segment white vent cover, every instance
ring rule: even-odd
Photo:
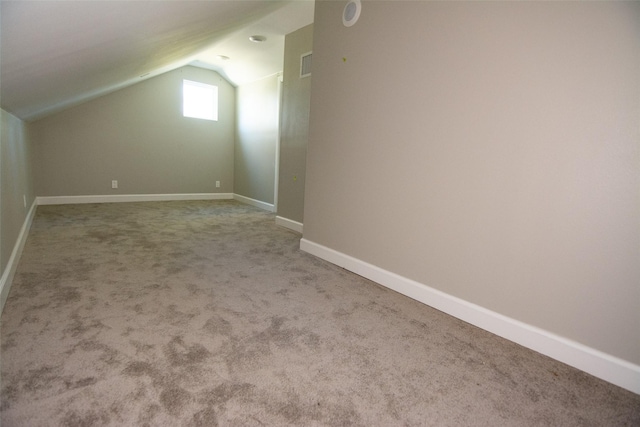
[[[361,11],[361,0],[350,0],[345,6],[343,10],[342,22],[344,26],[349,27],[356,23],[360,15]]]
[[[307,77],[311,75],[312,56],[312,52],[309,52],[302,55],[301,54],[300,69],[300,78]]]

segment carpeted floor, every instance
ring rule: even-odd
[[[524,425],[585,426],[640,425],[640,397],[458,320],[299,251],[299,235],[275,225],[273,214],[231,201],[200,201],[54,206],[39,206],[1,321],[1,426],[123,426],[360,425],[513,426]]]

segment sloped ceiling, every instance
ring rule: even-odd
[[[282,68],[285,35],[313,22],[313,1],[300,0],[292,1],[259,0],[161,1],[3,1],[1,2],[0,99],[3,108],[24,120],[31,121],[179,67],[190,64],[216,70],[233,84],[238,85],[280,72]],[[249,42],[249,35],[262,34],[268,39],[260,44]],[[228,60],[219,60],[218,55],[228,56]]]

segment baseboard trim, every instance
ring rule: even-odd
[[[6,267],[0,279],[0,314],[2,313],[6,300],[9,294],[10,289],[19,261],[21,255],[37,208],[37,200],[34,199],[30,209],[24,221],[15,244],[13,250]]]
[[[108,203],[131,202],[168,201],[193,200],[228,200],[233,199],[233,193],[193,193],[189,194],[143,194],[103,195],[62,196],[55,196],[37,197],[37,205],[83,204],[92,203]]]
[[[416,300],[453,316],[490,332],[562,362],[640,395],[640,366],[618,358],[542,329],[505,316],[381,268],[324,246],[302,238],[300,244],[300,249],[355,273]]]
[[[254,206],[265,210],[271,212],[275,212],[275,208],[273,204],[271,204],[254,199],[234,193],[233,195],[233,199],[242,203]]]
[[[299,233],[303,233],[303,224],[299,222],[279,216],[276,216],[276,217],[275,221],[277,225],[284,227]]]

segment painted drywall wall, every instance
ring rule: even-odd
[[[347,29],[340,21],[345,2],[316,1],[314,29],[312,96],[304,211],[304,238],[491,310],[625,360],[640,365],[640,177],[640,2],[363,2],[359,22]]]
[[[276,148],[278,140],[278,119],[279,99],[278,76],[274,75],[263,79],[237,87],[236,92],[236,132],[234,166],[234,189],[236,194],[270,204],[274,204],[275,170],[275,164]]]
[[[1,238],[0,257],[0,275],[4,273],[28,213],[34,201],[34,192],[32,175],[33,171],[32,164],[32,150],[28,125],[8,112],[0,110],[1,117],[0,158],[0,234]]]
[[[283,98],[281,122],[278,205],[277,212],[278,216],[301,223],[304,215],[304,194],[306,170],[306,161],[309,124],[309,112],[311,81],[312,77],[300,78],[300,61],[302,55],[312,50],[313,36],[313,24],[286,35],[283,74]]]
[[[233,161],[235,121],[235,88],[213,71],[188,66],[148,80],[37,121],[33,125],[37,169],[36,174],[36,191],[38,196],[57,196],[135,194],[228,193],[233,192]],[[219,121],[212,121],[182,117],[182,82],[183,78],[218,86],[219,100]],[[111,180],[118,180],[118,189],[111,189]],[[221,182],[220,188],[215,187],[216,180]]]

